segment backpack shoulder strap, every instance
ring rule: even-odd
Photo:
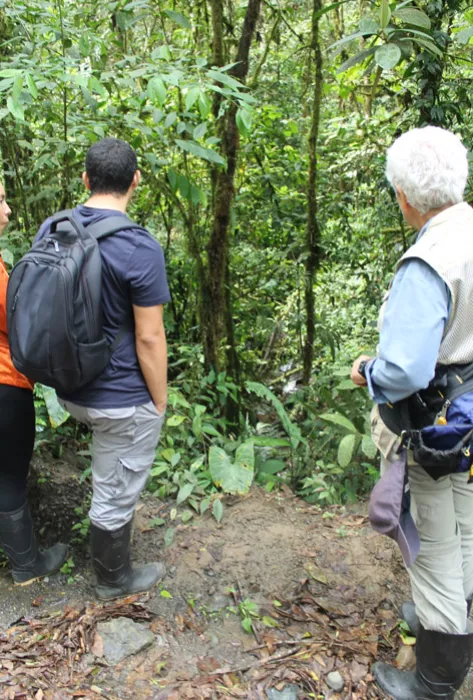
[[[67,209],[58,212],[51,217],[49,221],[50,230],[51,234],[57,231],[66,231],[72,228],[82,233],[83,229],[81,224],[74,215],[73,210]],[[67,227],[63,227],[65,223]]]
[[[97,240],[99,240],[120,231],[132,229],[144,229],[126,216],[115,215],[106,218],[100,221],[86,227],[86,232]],[[133,321],[130,316],[124,322],[118,330],[115,337],[109,347],[110,356],[112,355],[126,335],[133,327]]]
[[[86,227],[86,231],[97,240],[99,240],[120,231],[131,229],[141,229],[143,228],[127,217],[120,216],[112,216],[90,225]]]

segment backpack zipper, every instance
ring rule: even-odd
[[[59,244],[57,240],[51,237],[47,237],[45,240],[48,242],[53,244],[56,252],[58,252],[60,251],[59,246]]]

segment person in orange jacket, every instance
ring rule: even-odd
[[[39,549],[36,539],[27,498],[27,480],[30,462],[34,446],[35,430],[35,415],[32,383],[15,369],[11,360],[8,340],[6,312],[6,296],[8,280],[7,270],[0,255],[0,544],[9,562],[15,584],[20,585],[27,585],[60,569],[67,557],[67,545],[58,543],[46,550]],[[11,210],[7,203],[4,187],[0,183],[0,237],[8,223]]]

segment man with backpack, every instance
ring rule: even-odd
[[[163,324],[163,305],[170,300],[162,248],[146,230],[130,221],[125,213],[141,176],[134,151],[125,141],[107,137],[91,146],[86,157],[86,169],[82,177],[90,196],[86,203],[46,221],[41,227],[32,250],[25,257],[23,282],[28,271],[26,260],[36,259],[37,270],[49,264],[52,288],[50,304],[62,309],[58,296],[68,299],[65,315],[75,313],[75,327],[67,330],[62,343],[51,343],[50,354],[63,352],[66,356],[57,360],[49,383],[56,387],[61,403],[70,414],[92,430],[92,463],[93,493],[90,511],[92,560],[97,580],[96,591],[99,598],[105,600],[150,589],[166,572],[160,562],[132,567],[130,561],[130,537],[135,506],[149,476],[165,414],[167,398],[167,357],[165,332]],[[97,283],[91,261],[98,243],[101,267],[101,337],[86,346],[78,340],[69,342],[75,333],[85,333],[84,327],[97,326],[97,303],[90,301]],[[21,327],[14,315],[21,306],[21,279],[11,292],[11,326]],[[25,346],[12,341],[12,359],[20,357]],[[81,264],[83,269],[71,290],[69,281]],[[29,318],[29,336],[34,338],[36,318]],[[62,311],[56,311],[50,322],[62,317]],[[37,346],[43,342],[39,324]],[[27,360],[35,353],[31,347]],[[90,373],[99,375],[88,381]]]
[[[453,133],[431,126],[406,132],[388,149],[386,173],[406,223],[418,232],[414,244],[403,254],[379,315],[380,341],[376,358],[361,356],[353,364],[351,376],[355,384],[367,387],[375,405],[371,417],[372,437],[381,454],[381,477],[370,498],[370,519],[374,528],[397,541],[409,573],[414,601],[402,605],[402,615],[416,639],[416,670],[407,672],[383,662],[375,663],[372,674],[385,695],[396,700],[452,699],[466,677],[473,658],[473,626],[468,618],[473,597],[473,344],[473,209],[462,199],[468,176],[467,150]]]

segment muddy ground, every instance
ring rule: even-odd
[[[45,545],[59,538],[70,543],[74,569],[26,588],[13,587],[7,568],[0,571],[0,670],[1,697],[43,700],[82,697],[178,699],[185,698],[283,698],[283,688],[299,698],[380,698],[369,671],[375,658],[395,659],[406,668],[413,663],[414,651],[403,643],[397,626],[399,605],[408,594],[408,581],[399,555],[392,542],[373,533],[366,518],[366,505],[321,509],[302,502],[287,491],[269,494],[256,487],[247,498],[226,500],[224,518],[220,525],[207,514],[184,525],[172,520],[174,504],[164,504],[146,494],[138,508],[132,557],[138,562],[162,559],[169,570],[164,580],[150,595],[128,601],[120,607],[95,605],[86,541],[70,528],[83,517],[79,511],[87,497],[89,486],[80,482],[81,470],[69,461],[49,463],[46,481],[44,464],[36,463],[31,491],[35,517]],[[152,631],[155,639],[149,648],[111,668],[106,662],[96,630],[97,620],[116,616],[132,617]],[[328,673],[338,671],[344,679],[344,689],[338,693],[326,684]],[[169,526],[174,526],[174,540],[166,547],[163,539]],[[244,611],[250,612],[251,626],[243,630]],[[157,516],[166,522],[163,526],[150,528],[150,524]],[[461,698],[473,698],[473,691],[466,686]]]

